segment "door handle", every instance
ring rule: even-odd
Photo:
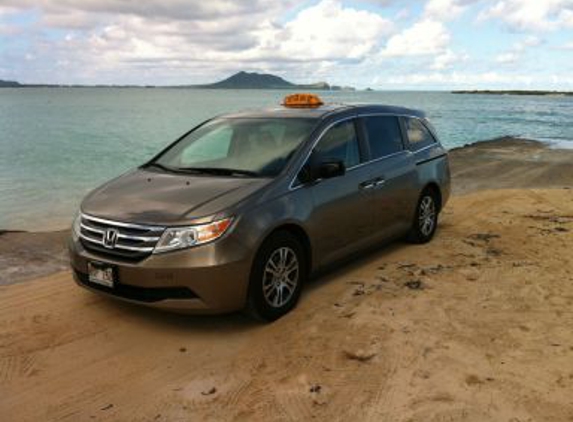
[[[373,179],[360,183],[359,187],[364,190],[366,190],[378,188],[384,185],[386,181],[383,177],[378,177],[374,179]]]
[[[363,190],[366,190],[373,189],[376,185],[374,181],[367,181],[359,184],[359,188]]]
[[[374,187],[376,188],[380,187],[384,185],[386,181],[384,178],[377,178],[374,183]]]

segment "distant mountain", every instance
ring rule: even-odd
[[[12,81],[0,80],[0,87],[18,87],[22,86],[21,84],[15,81]]]
[[[275,75],[269,74],[263,74],[254,72],[250,73],[241,71],[225,79],[215,83],[197,86],[193,86],[197,88],[220,89],[294,89],[317,90],[355,90],[351,87],[346,87],[332,86],[325,82],[320,82],[309,84],[295,84]]]
[[[268,74],[250,73],[241,71],[221,81],[214,83],[200,86],[201,88],[224,89],[289,89],[295,87],[295,84],[287,81],[280,77],[274,75]]]

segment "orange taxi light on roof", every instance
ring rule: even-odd
[[[284,98],[283,105],[286,107],[300,108],[313,107],[318,107],[324,104],[322,100],[317,95],[305,93],[300,93],[296,94],[289,95]]]

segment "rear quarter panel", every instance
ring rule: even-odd
[[[446,149],[438,143],[437,143],[414,153],[414,156],[417,169],[420,190],[429,184],[434,183],[439,187],[441,196],[441,207],[445,205],[450,195],[451,185],[448,154]]]

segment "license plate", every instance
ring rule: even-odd
[[[88,264],[88,278],[90,282],[108,287],[113,288],[114,284],[114,268],[108,265],[100,263],[90,262]]]

